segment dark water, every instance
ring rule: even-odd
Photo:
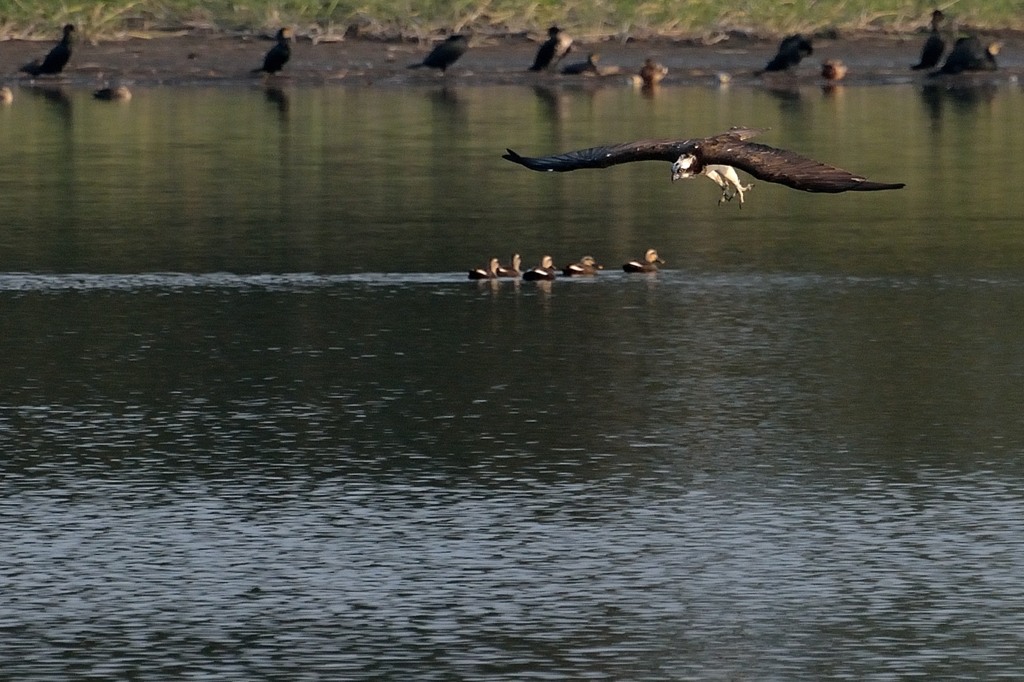
[[[0,661],[10,679],[1017,679],[1024,650],[1024,416],[1024,239],[1013,166],[1022,137],[1017,86],[931,92],[910,84],[782,95],[759,90],[668,89],[649,100],[627,89],[294,89],[270,98],[261,90],[142,89],[127,106],[103,105],[74,90],[65,101],[24,92],[0,114],[0,187],[5,205],[0,237],[0,444]],[[908,188],[878,195],[814,196],[758,182],[743,209],[715,206],[718,191],[706,180],[670,184],[667,166],[647,165],[560,176],[533,174],[500,160],[503,147],[541,153],[631,138],[706,134],[736,123],[771,127],[764,139]],[[465,269],[514,251],[532,262],[551,252],[561,264],[591,252],[610,267],[595,280],[479,285],[465,280]],[[670,264],[656,276],[627,276],[616,267],[654,245]]]

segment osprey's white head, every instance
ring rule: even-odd
[[[697,156],[688,153],[680,155],[676,161],[672,165],[672,173],[671,178],[674,182],[676,180],[690,178],[696,175],[693,169],[697,162]]]

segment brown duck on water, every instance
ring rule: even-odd
[[[647,58],[644,63],[639,72],[639,76],[643,86],[648,87],[653,87],[660,83],[668,73],[668,68],[651,58]]]
[[[628,273],[644,273],[657,272],[659,268],[659,264],[663,264],[666,262],[661,259],[655,249],[651,248],[646,251],[642,261],[635,260],[627,262],[623,266],[623,270]]]
[[[96,99],[106,101],[127,101],[132,98],[132,94],[126,86],[121,85],[114,87],[106,87],[95,91],[92,96]]]
[[[597,274],[604,267],[597,263],[593,256],[587,255],[581,258],[578,262],[567,265],[563,268],[563,275],[568,277],[575,276],[592,276]]]
[[[553,258],[549,255],[544,255],[540,265],[523,273],[522,279],[529,281],[548,280],[553,280],[556,276],[556,271],[553,265]]]
[[[521,255],[517,253],[512,256],[510,265],[508,266],[499,265],[497,272],[497,277],[519,277],[521,274]]]
[[[476,268],[469,271],[468,278],[477,280],[482,279],[496,279],[498,275],[499,262],[498,258],[494,257],[489,260],[488,266],[485,268]]]

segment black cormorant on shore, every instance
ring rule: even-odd
[[[564,172],[590,168],[605,168],[619,164],[642,161],[663,161],[671,163],[672,180],[692,178],[703,175],[714,181],[722,190],[721,203],[737,198],[742,207],[745,193],[751,186],[741,184],[736,169],[743,170],[758,179],[809,192],[836,193],[851,191],[874,191],[904,188],[904,183],[879,183],[790,151],[746,141],[763,131],[759,129],[734,128],[710,138],[678,140],[647,140],[589,148],[545,157],[524,157],[509,149],[503,158],[536,171]]]
[[[811,41],[800,34],[795,34],[786,37],[782,40],[776,54],[761,71],[756,72],[756,76],[768,72],[774,72],[785,71],[798,65],[803,58],[814,53]]]
[[[930,69],[937,66],[945,50],[946,45],[940,31],[940,27],[945,18],[943,13],[939,9],[935,9],[932,13],[931,18],[931,31],[922,48],[919,62],[911,67],[912,70],[917,70]]]
[[[409,65],[408,68],[413,69],[423,67],[436,68],[445,73],[447,68],[460,58],[468,49],[468,41],[464,35],[456,34],[449,37],[439,44],[420,62]]]
[[[959,74],[965,72],[994,71],[998,68],[995,58],[1001,47],[1001,43],[993,42],[984,47],[979,39],[974,36],[958,38],[940,70],[929,75],[943,74],[948,75]]]
[[[266,54],[264,58],[263,65],[259,68],[253,70],[253,73],[263,72],[267,74],[273,74],[279,72],[289,60],[291,55],[291,50],[289,42],[293,37],[293,31],[289,28],[285,27],[278,30],[276,34],[276,43]]]
[[[70,59],[72,51],[72,34],[75,30],[74,24],[66,24],[63,28],[63,37],[53,49],[49,52],[41,63],[37,59],[22,67],[21,71],[33,76],[58,74],[62,71]]]
[[[556,26],[548,28],[548,38],[537,51],[533,65],[529,67],[529,71],[539,71],[555,68],[560,60],[566,56],[571,50],[573,41],[569,35]]]

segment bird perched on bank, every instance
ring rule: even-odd
[[[639,76],[643,87],[652,87],[658,84],[664,79],[668,72],[668,68],[650,58],[646,58],[639,72]]]
[[[63,38],[51,49],[42,62],[35,60],[22,67],[21,71],[34,76],[58,74],[65,68],[72,54],[72,35],[75,31],[75,26],[67,23],[63,28]]]
[[[594,258],[589,255],[585,255],[577,262],[565,266],[562,271],[564,276],[570,277],[573,276],[592,276],[598,274],[599,271],[603,269],[603,266],[598,264]]]
[[[666,262],[661,259],[655,249],[651,248],[646,250],[645,254],[642,261],[636,260],[629,261],[622,266],[624,271],[628,273],[642,273],[657,272],[659,268],[659,264],[663,264]]]
[[[553,265],[553,258],[549,255],[544,255],[540,265],[532,269],[525,271],[522,275],[522,279],[529,281],[548,280],[553,280],[556,276],[556,271]]]
[[[521,274],[521,255],[517,253],[512,256],[511,265],[507,266],[499,265],[497,272],[497,277],[519,277]]]
[[[998,68],[995,58],[1001,47],[1001,43],[993,42],[984,47],[979,39],[974,36],[958,38],[940,70],[929,75],[941,74],[950,75],[966,72],[994,71]]]
[[[265,55],[261,68],[253,69],[252,73],[259,73],[274,74],[280,71],[289,60],[291,55],[291,49],[289,43],[293,38],[293,33],[291,29],[287,27],[283,27],[278,30],[275,37],[276,43]]]
[[[920,57],[919,62],[911,67],[912,70],[917,70],[930,69],[937,66],[945,50],[946,44],[941,34],[940,29],[941,25],[945,18],[944,14],[938,8],[932,11],[931,20],[931,27],[930,34],[923,45]]]
[[[832,82],[837,82],[845,78],[848,71],[847,67],[842,61],[833,59],[822,62],[821,69],[821,76],[826,80]]]
[[[557,26],[553,26],[548,29],[548,38],[537,51],[533,65],[529,67],[529,71],[541,71],[547,69],[554,69],[557,65],[570,51],[574,40]]]
[[[412,64],[407,67],[411,69],[426,67],[440,69],[443,73],[467,51],[469,46],[467,38],[459,33],[449,37],[434,47],[430,53],[421,62]]]
[[[496,279],[498,276],[499,262],[498,258],[495,257],[490,259],[487,268],[475,268],[469,271],[468,278],[473,280],[488,279]]]
[[[811,41],[800,34],[795,34],[786,37],[782,40],[776,54],[761,71],[757,71],[755,75],[760,75],[766,72],[774,72],[785,71],[798,65],[803,58],[814,53]]]
[[[95,91],[92,96],[96,99],[106,101],[127,101],[132,98],[132,94],[126,86],[120,86],[103,88]]]
[[[795,152],[747,141],[764,130],[745,128],[734,128],[724,133],[710,137],[680,140],[645,140],[590,148],[544,157],[524,157],[509,149],[503,158],[536,171],[565,172],[590,168],[605,168],[619,164],[643,161],[663,161],[671,163],[671,180],[686,179],[703,175],[714,181],[723,190],[718,204],[737,198],[742,207],[745,193],[751,186],[741,184],[737,172],[743,170],[758,179],[809,192],[836,193],[851,191],[874,191],[904,188],[904,183],[885,183],[873,182],[847,171],[803,156]]]

